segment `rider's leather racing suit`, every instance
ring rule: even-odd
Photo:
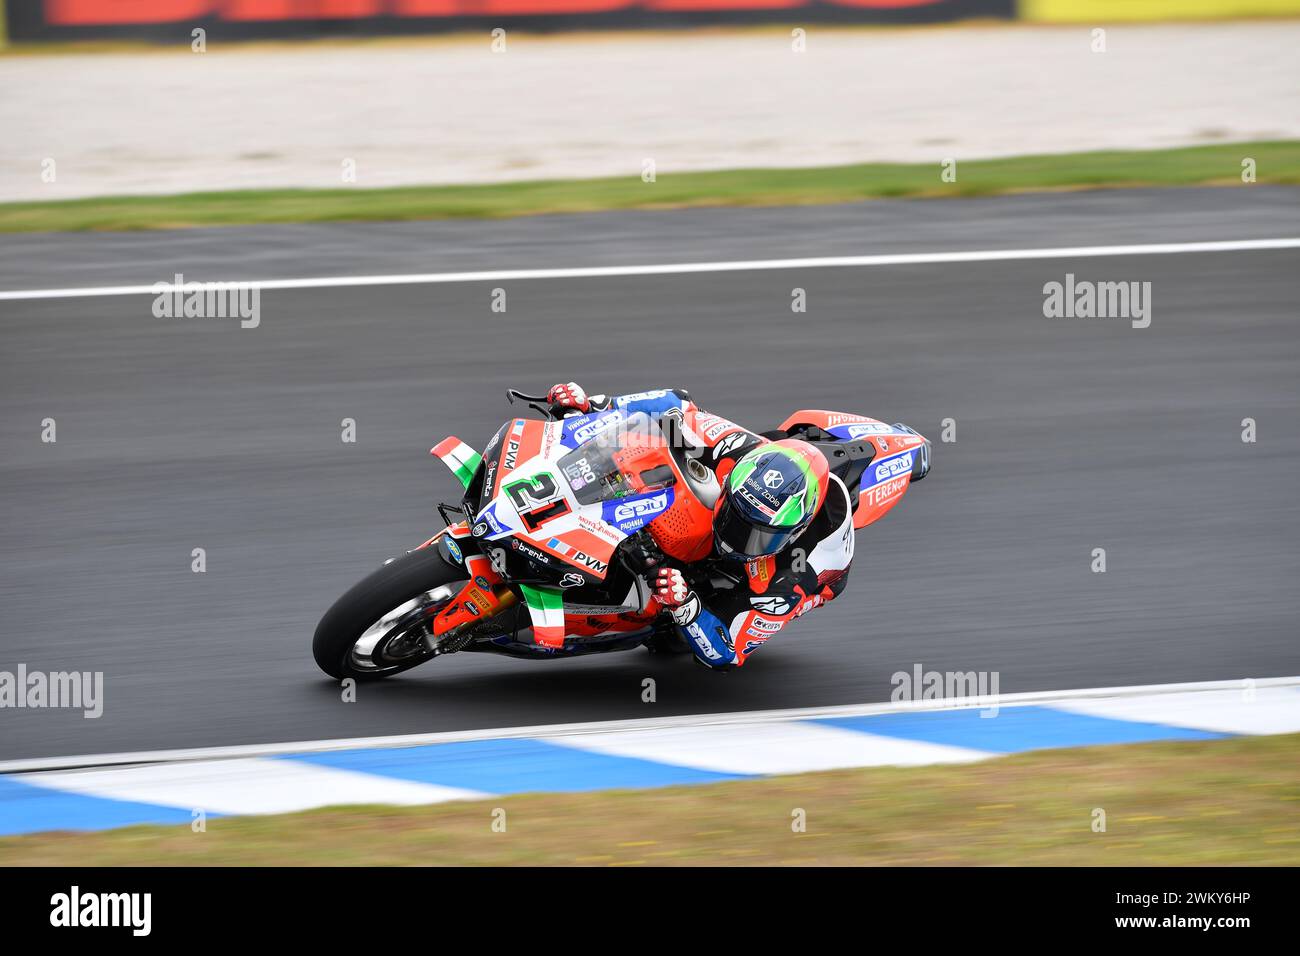
[[[849,493],[841,480],[832,473],[826,498],[811,524],[779,554],[751,561],[709,561],[710,577],[701,579],[698,566],[681,569],[693,587],[689,601],[673,611],[674,621],[699,662],[719,670],[742,666],[750,655],[794,619],[833,599],[843,590],[855,548]],[[652,417],[679,413],[689,439],[705,448],[699,460],[714,471],[721,486],[740,457],[767,440],[730,421],[699,409],[683,389],[661,389],[614,397],[589,396],[591,410],[622,408],[630,414],[643,411]]]

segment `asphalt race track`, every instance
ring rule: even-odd
[[[243,331],[233,319],[155,319],[149,295],[1,302],[0,669],[105,671],[105,715],[90,721],[76,711],[6,710],[0,717],[0,759],[887,701],[897,670],[997,670],[1003,692],[1300,674],[1300,252],[1290,250],[510,282],[506,314],[490,312],[491,282],[265,292],[260,327]],[[576,661],[532,663],[479,655],[457,655],[360,691],[354,704],[316,670],[308,647],[317,618],[339,593],[386,557],[417,544],[440,526],[434,503],[456,498],[452,477],[426,451],[449,432],[478,447],[509,414],[502,392],[576,378],[594,391],[685,385],[705,407],[762,429],[799,407],[828,407],[908,423],[934,439],[934,471],[883,521],[862,533],[847,595],[796,624],[734,675],[634,652]],[[756,210],[626,213],[499,222],[279,227],[162,234],[0,237],[0,290],[146,282],[405,272],[1300,236],[1300,190],[1263,186]],[[1070,272],[1079,279],[1151,282],[1152,326],[1134,330],[1125,319],[1045,319],[1042,286]],[[791,288],[807,289],[808,313],[791,314]],[[358,443],[340,442],[341,419],[357,420]],[[1258,420],[1258,443],[1240,441],[1244,417]],[[657,679],[658,703],[641,702],[643,678]],[[57,420],[57,443],[40,442],[42,419]],[[1091,573],[1092,550],[1106,548],[1108,572]],[[191,549],[206,549],[207,573],[191,572]],[[940,442],[942,419],[956,419],[956,442]]]

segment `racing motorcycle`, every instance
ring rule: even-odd
[[[660,652],[689,652],[685,643],[644,582],[645,575],[669,558],[707,574],[712,546],[712,517],[721,489],[714,472],[701,461],[710,441],[740,426],[691,406],[655,417],[619,408],[561,417],[540,397],[508,389],[508,400],[525,403],[543,418],[515,417],[501,425],[481,454],[453,435],[431,449],[464,487],[461,502],[437,505],[445,527],[413,550],[384,564],[341,596],[322,618],[314,634],[313,651],[318,667],[335,679],[377,680],[453,652],[499,653],[538,660],[647,647]],[[798,438],[816,445],[850,492],[855,530],[879,520],[929,468],[930,442],[908,426],[828,410],[800,410],[762,438]]]

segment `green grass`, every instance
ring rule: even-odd
[[[547,213],[716,206],[761,206],[839,203],[882,197],[978,196],[1032,191],[1136,186],[1245,185],[1240,181],[1242,158],[1255,159],[1259,183],[1300,183],[1300,140],[1230,144],[1167,150],[1046,155],[959,162],[956,183],[941,182],[939,162],[924,164],[871,164],[803,169],[748,169],[659,175],[657,183],[644,183],[638,176],[457,186],[430,186],[372,189],[267,190],[200,193],[166,196],[132,196],[0,204],[0,232],[72,230],[130,230],[246,224],[512,217]]]
[[[0,865],[360,865],[393,864],[590,865],[795,864],[866,865],[1300,865],[1300,735],[1043,751],[970,765],[850,770],[656,790],[530,795],[411,808],[333,808],[279,816],[213,819],[202,834],[187,827],[136,827],[93,834],[50,833],[0,839]],[[806,832],[792,832],[792,812],[799,807],[806,815]],[[505,809],[506,832],[493,832],[493,812]],[[1094,810],[1106,811],[1106,832],[1093,832]]]

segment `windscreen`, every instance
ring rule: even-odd
[[[641,411],[611,425],[559,459],[561,471],[580,504],[591,504],[662,489],[675,483],[675,475],[668,461],[668,444],[657,422]]]

